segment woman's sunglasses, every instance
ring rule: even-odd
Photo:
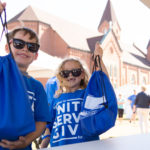
[[[77,77],[81,75],[82,71],[79,67],[78,69],[66,70],[64,70],[60,72],[60,76],[64,78],[68,78],[70,73],[73,75],[71,76]]]
[[[40,48],[39,44],[35,43],[26,42],[20,39],[15,39],[14,37],[13,42],[13,46],[17,49],[21,49],[25,47],[26,44],[28,49],[28,50],[33,53],[34,53],[38,52],[39,46]]]

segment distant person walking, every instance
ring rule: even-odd
[[[122,122],[123,118],[124,110],[124,106],[125,100],[123,99],[121,94],[119,94],[119,96],[117,100],[118,106],[118,119],[120,123]]]
[[[137,94],[135,101],[134,107],[133,110],[135,111],[137,107],[137,113],[139,121],[139,122],[141,133],[148,133],[149,116],[149,112],[150,108],[149,110],[150,102],[150,96],[149,96],[145,93],[146,89],[143,85],[141,88],[142,91],[141,92]]]
[[[134,111],[133,108],[135,102],[136,96],[136,90],[133,90],[133,94],[132,95],[128,97],[128,99],[130,103],[132,111],[132,114],[130,119],[130,123],[133,122],[135,122],[136,118],[136,108]]]

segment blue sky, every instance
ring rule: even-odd
[[[86,27],[91,29],[96,30],[100,21],[103,12],[107,2],[107,0],[0,0],[7,3],[7,8],[6,6],[8,20],[13,17],[18,13],[28,6],[31,5],[41,9],[51,14],[55,15]],[[149,22],[150,14],[150,9],[147,8],[144,4],[139,1],[141,0],[112,0],[112,3],[119,23],[122,30],[122,39],[123,39],[125,43],[131,43],[135,42],[138,46],[144,50],[146,47],[150,38],[150,20]]]

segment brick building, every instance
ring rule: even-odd
[[[39,36],[41,45],[40,50],[50,57],[55,56],[62,58],[69,56],[78,56],[82,60],[86,62],[90,70],[92,69],[91,62],[91,58],[94,48],[95,42],[99,40],[104,50],[104,54],[103,59],[105,63],[109,73],[110,77],[112,83],[115,88],[128,84],[140,85],[145,84],[150,84],[150,42],[148,43],[147,48],[147,53],[145,53],[135,45],[127,45],[120,41],[120,34],[121,30],[113,8],[112,4],[110,0],[108,0],[102,17],[98,26],[98,30],[94,31],[90,30],[57,17],[46,13],[38,9],[34,8],[30,6],[26,8],[21,12],[10,20],[9,19],[8,26],[9,30],[10,30],[17,26],[24,26],[29,27],[36,31]],[[45,75],[41,77],[37,77],[44,85],[49,76]],[[38,69],[36,71],[40,73]]]

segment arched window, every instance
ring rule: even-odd
[[[117,83],[118,82],[114,81],[113,86],[116,90],[117,87]]]
[[[114,51],[112,47],[110,47],[110,52],[112,55]]]
[[[115,64],[114,69],[114,77],[117,78],[117,66]]]
[[[136,84],[135,76],[134,73],[131,77],[130,83],[132,84]]]
[[[109,70],[110,68],[109,74],[110,72],[110,77],[112,77],[113,71],[113,67],[110,63],[110,67]]]
[[[142,79],[142,84],[145,85],[146,85],[146,78],[144,76]]]
[[[106,64],[106,68],[108,72],[109,76],[110,75],[110,71],[109,66],[110,65]]]

